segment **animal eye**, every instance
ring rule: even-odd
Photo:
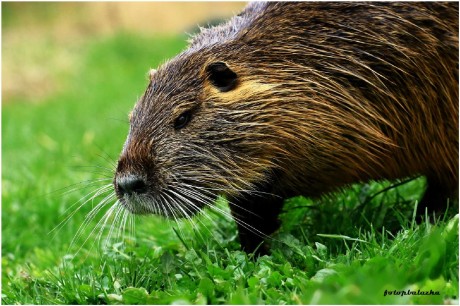
[[[218,88],[222,92],[226,92],[231,90],[235,88],[237,83],[237,74],[230,69],[225,63],[221,62],[216,62],[211,64],[207,67],[207,71],[209,76],[209,79],[214,86]]]
[[[179,115],[176,119],[174,123],[174,127],[176,130],[184,128],[189,122],[191,118],[191,111],[188,110]]]

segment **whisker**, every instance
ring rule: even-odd
[[[203,204],[208,207],[212,210],[227,218],[228,219],[233,220],[241,226],[251,232],[260,237],[265,239],[270,237],[256,228],[245,222],[236,216],[233,216],[227,212],[212,204],[214,202],[212,198],[201,193],[201,194],[191,189],[187,189],[188,192],[193,194],[195,200],[200,199]],[[181,188],[176,186],[176,190]]]
[[[113,169],[116,169],[117,162],[118,161],[113,158],[107,153],[99,147],[96,145],[100,151],[104,154],[106,155],[104,156],[100,155],[102,154],[98,154],[96,155],[105,161],[113,167]]]
[[[193,210],[192,212],[189,207],[190,206],[196,211],[200,210],[199,209],[195,204],[185,197],[171,189],[168,190],[173,193],[176,197],[180,198],[184,201],[185,207],[191,214],[193,214]],[[194,223],[190,215],[189,215],[184,212],[185,215],[187,220],[192,227],[192,228],[196,230],[196,233],[198,233],[203,241],[204,241],[204,237],[202,236],[196,223]],[[175,205],[182,209],[182,205],[175,199],[171,198],[175,203]],[[198,223],[199,221],[211,235],[212,233],[206,226],[203,222],[198,219]],[[209,219],[211,222],[213,221],[210,217]]]
[[[110,233],[105,237],[104,242],[105,243],[101,243],[103,233],[106,228],[107,223],[114,211],[115,211],[115,215],[112,221],[109,232],[110,232],[116,221],[118,213],[123,209],[119,203],[118,199],[109,209],[111,212],[106,216],[105,214],[104,217],[100,219],[103,220],[104,218],[104,223],[98,222],[95,227],[100,227],[98,232],[96,236],[97,237],[98,245],[102,245],[103,248],[107,248],[107,246],[111,243],[109,243],[111,236],[110,238]]]
[[[205,187],[196,186],[190,185],[186,183],[182,183],[182,185],[184,185],[190,188],[190,190],[196,189],[200,189],[202,191],[202,195],[204,193],[206,193],[211,196],[215,196],[213,192],[209,191],[213,189],[209,189]],[[252,215],[257,217],[258,215],[255,213],[227,199],[226,199],[228,203],[234,206],[239,208],[239,209],[243,210],[249,214],[253,214]],[[211,204],[214,201],[208,197],[207,198]]]
[[[84,230],[89,224],[90,222],[97,214],[106,204],[109,201],[113,198],[114,193],[113,192],[107,196],[103,199],[86,215],[84,220],[80,226],[79,227],[76,234],[71,242],[72,246],[74,242],[76,239],[79,239]]]
[[[98,165],[94,165],[96,166],[74,166],[71,168],[84,169],[91,169],[95,168],[99,170],[104,170],[108,174],[110,173],[112,175],[115,169],[114,168],[110,168]]]
[[[77,254],[80,252],[83,247],[92,236],[97,228],[100,227],[102,230],[110,217],[112,215],[113,211],[116,207],[116,205],[112,205],[105,213],[103,217],[98,221],[96,225],[87,236],[84,241],[79,248],[76,253]],[[102,222],[103,224],[103,226],[101,228],[100,225]],[[72,242],[71,245],[70,244],[69,249],[73,244]]]
[[[61,196],[74,192],[78,190],[82,190],[86,188],[88,188],[97,183],[110,180],[112,180],[108,178],[101,178],[97,179],[94,179],[82,181],[70,185],[50,192],[45,194],[46,195],[51,195],[67,189],[68,190],[59,194]],[[84,184],[86,184],[82,187],[76,188],[73,187]],[[73,189],[69,189],[70,188],[74,188]]]
[[[113,233],[115,229],[116,226],[115,225],[121,221],[120,219],[124,212],[124,208],[123,210],[122,207],[118,206],[117,207],[115,214],[114,219],[110,227],[109,233],[108,233],[106,241],[108,241],[112,239],[113,237]]]
[[[86,204],[90,201],[110,190],[111,185],[104,185],[93,191],[84,196],[80,199],[74,203],[68,208],[67,208],[61,216],[64,215],[71,209],[76,205],[83,201],[73,212],[66,217],[47,234],[50,234],[55,231],[59,231],[68,221]]]
[[[182,237],[185,237],[184,233],[182,232],[182,228],[180,223],[177,218],[175,212],[174,207],[173,207],[175,202],[174,201],[170,196],[170,195],[164,193],[164,196],[170,200],[165,202],[165,203],[169,211],[172,215],[175,222],[178,227],[180,233]]]
[[[129,213],[129,211],[125,210],[122,211],[124,212],[123,215],[122,222],[120,228],[119,234],[120,234],[118,239],[123,240],[126,238],[125,232],[126,230],[126,226]]]

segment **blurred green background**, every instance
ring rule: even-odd
[[[213,21],[227,18],[238,12],[245,6],[245,2],[219,2],[215,3],[195,2],[67,2],[41,3],[7,2],[2,4],[2,93],[3,103],[15,102],[19,98],[27,98],[29,102],[37,102],[61,89],[69,90],[63,86],[70,75],[76,75],[83,59],[85,47],[92,42],[106,39],[122,33],[130,33],[150,38],[181,35],[195,31],[198,25],[204,26]],[[152,57],[147,63],[143,63],[145,72],[151,66],[156,65],[159,59]],[[165,56],[172,55],[165,51]],[[152,41],[144,47],[148,48]]]

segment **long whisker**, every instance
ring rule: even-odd
[[[99,230],[102,230],[110,217],[117,206],[116,205],[112,205],[106,212],[102,218],[98,221],[96,225],[87,236],[84,241],[76,252],[77,255],[80,252],[83,247],[92,236],[98,227],[102,228]],[[100,225],[102,222],[104,226],[100,227]],[[72,242],[71,245],[70,244],[69,249],[73,244]]]
[[[183,201],[183,205],[185,205],[185,209],[189,210],[190,215],[185,213],[186,218],[190,225],[196,230],[195,232],[199,234],[202,240],[204,241],[204,237],[201,234],[198,228],[196,223],[192,220],[191,216],[189,216],[193,214],[193,211],[198,211],[199,207],[194,204],[194,203],[184,196],[177,192],[171,189],[168,190],[175,195],[177,199],[182,199]],[[173,197],[170,198],[175,202],[175,206],[176,206],[182,209],[182,205]],[[205,228],[210,234],[211,232],[206,226],[203,222],[198,219],[198,223],[199,221]],[[209,216],[205,215],[205,217],[209,219],[209,220],[214,223],[216,222],[209,217]]]
[[[100,228],[96,236],[97,237],[98,245],[103,245],[101,246],[106,247],[109,245],[109,241],[111,238],[110,232],[115,223],[116,223],[117,217],[119,214],[123,209],[120,204],[117,200],[110,208],[111,212],[106,217],[104,214],[104,217],[100,219],[102,220],[104,219],[103,223],[100,222],[95,226]],[[114,212],[115,212],[115,216],[113,218],[112,223],[109,230],[109,233],[104,240],[104,243],[101,244],[101,242],[104,231],[107,227],[107,225],[108,221],[113,213]]]
[[[65,214],[66,213],[76,205],[81,202],[81,204],[75,209],[48,233],[49,234],[50,234],[55,231],[59,231],[70,220],[84,205],[93,200],[97,197],[105,193],[110,190],[111,186],[112,185],[104,185],[93,191],[84,196],[80,199],[74,203],[68,208],[65,210],[63,214]]]
[[[270,237],[256,228],[245,222],[236,216],[233,216],[227,212],[212,204],[210,203],[214,203],[210,197],[203,194],[199,194],[195,192],[194,194],[195,198],[195,199],[200,198],[204,199],[203,204],[204,204],[212,210],[216,211],[218,213],[226,218],[235,220],[239,225],[255,234],[256,235],[265,239],[266,238]],[[189,192],[194,192],[193,190],[189,189]]]
[[[76,234],[72,240],[70,245],[73,245],[77,238],[78,240],[82,234],[84,230],[89,224],[90,222],[97,214],[107,203],[109,201],[113,198],[113,191],[112,193],[108,195],[103,199],[86,215],[84,220],[80,226],[79,227]]]
[[[175,222],[178,226],[179,231],[182,237],[185,237],[184,233],[182,231],[181,223],[180,223],[178,218],[177,218],[174,207],[178,204],[174,204],[176,203],[172,197],[168,194],[164,193],[165,198],[169,200],[170,201],[166,201],[165,203],[168,209],[168,213],[169,211],[172,215]]]

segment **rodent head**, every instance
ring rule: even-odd
[[[273,157],[267,148],[262,135],[270,128],[265,122],[262,109],[265,105],[254,103],[258,96],[262,98],[272,88],[268,85],[256,84],[245,68],[225,58],[214,58],[198,52],[190,54],[186,51],[157,70],[150,73],[150,81],[146,91],[134,108],[130,116],[130,131],[118,162],[114,180],[114,187],[119,200],[129,211],[138,214],[148,214],[152,213],[175,217],[185,217],[193,215],[206,205],[212,203],[218,194],[233,195],[253,189],[255,185],[266,179],[267,173],[271,171]]]

